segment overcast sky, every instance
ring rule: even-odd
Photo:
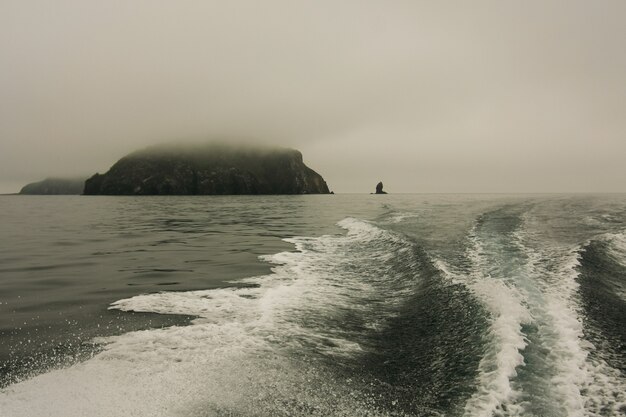
[[[237,137],[297,148],[303,152],[306,164],[321,173],[335,192],[370,192],[380,179],[388,192],[479,192],[626,191],[626,0],[596,0],[352,1],[346,0],[178,1],[1,0],[0,5],[0,192],[16,192],[23,184],[50,176],[86,175],[106,171],[120,156],[147,145],[175,140],[199,140]]]

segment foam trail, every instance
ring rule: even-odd
[[[576,279],[578,275],[579,257],[578,247],[568,248],[547,248],[541,249],[536,241],[532,244],[528,241],[531,234],[517,232],[515,236],[517,245],[527,258],[527,273],[533,285],[533,291],[529,294],[527,302],[532,312],[534,322],[538,329],[539,341],[547,352],[546,365],[555,369],[534,370],[537,372],[543,372],[549,383],[541,386],[545,393],[552,396],[551,401],[554,405],[554,413],[558,412],[568,416],[585,416],[584,399],[581,392],[589,381],[589,374],[585,362],[588,354],[582,345],[582,325],[576,311],[575,298],[578,288]]]
[[[141,331],[100,339],[105,349],[89,360],[65,369],[56,370],[10,386],[0,393],[0,410],[7,416],[163,416],[276,415],[384,415],[359,388],[356,381],[336,380],[334,374],[311,359],[319,355],[334,357],[357,355],[363,351],[358,336],[363,328],[378,328],[393,314],[394,305],[402,302],[409,286],[392,274],[388,265],[398,259],[411,259],[410,243],[367,222],[348,218],[338,224],[348,231],[345,235],[289,239],[299,251],[279,253],[265,258],[274,264],[272,275],[244,279],[245,287],[183,292],[169,292],[141,295],[113,303],[110,307],[120,310],[192,315],[197,317],[190,326]],[[342,314],[360,321],[351,329],[349,320],[342,320]]]
[[[477,391],[465,405],[466,416],[489,416],[494,415],[523,416],[534,415],[575,416],[602,415],[611,410],[608,415],[617,415],[623,396],[609,387],[614,384],[620,384],[606,365],[589,361],[589,350],[594,347],[584,340],[583,326],[578,314],[580,308],[577,301],[578,287],[579,247],[562,247],[541,245],[542,240],[527,231],[528,216],[524,217],[523,225],[507,237],[486,235],[479,238],[476,228],[471,235],[472,244],[467,254],[472,261],[472,275],[465,278],[467,284],[492,314],[491,345],[481,362]],[[532,338],[523,332],[525,327],[537,329]],[[532,360],[532,368],[525,362],[525,355],[537,355]],[[518,378],[522,370],[525,375],[524,379]],[[487,241],[487,248],[483,243],[483,239],[493,239]],[[450,272],[444,263],[442,270]]]
[[[500,277],[494,277],[490,275],[483,245],[475,234],[471,237],[473,244],[468,254],[473,263],[473,274],[466,283],[473,292],[484,304],[492,314],[492,320],[489,332],[491,336],[489,347],[480,363],[477,390],[467,402],[465,408],[465,416],[491,416],[501,409],[502,405],[507,404],[510,415],[522,415],[522,409],[514,405],[516,399],[519,394],[511,384],[511,380],[517,375],[516,368],[524,363],[521,351],[526,345],[525,337],[521,330],[522,324],[530,322],[531,318],[530,314],[523,304],[522,295],[516,288],[510,286]]]
[[[418,218],[421,214],[414,212],[400,212],[398,213],[394,213],[389,222],[392,223],[400,223],[406,220]]]
[[[582,392],[589,388],[591,378],[586,360],[588,354],[583,345],[582,322],[578,319],[576,302],[579,248],[542,247],[538,237],[528,232],[529,214],[521,216],[519,225],[516,214],[498,212],[491,220],[497,233],[481,231],[476,225],[470,235],[471,245],[468,250],[468,256],[472,261],[472,275],[466,280],[467,284],[487,307],[493,316],[490,332],[492,338],[491,347],[481,362],[478,389],[466,404],[465,412],[467,416],[526,415],[582,416],[588,413]]]
[[[613,233],[605,234],[605,239],[609,241],[612,254],[615,258],[617,260],[624,262],[626,262],[626,231],[618,233]]]
[[[533,230],[533,219],[528,212],[524,217],[524,227],[514,234],[516,243],[527,259],[526,266],[529,288],[526,299],[526,303],[532,315],[534,324],[537,328],[542,351],[546,352],[545,365],[531,371],[541,374],[541,388],[552,405],[552,415],[581,416],[619,415],[619,409],[624,403],[624,390],[619,388],[623,383],[606,364],[592,359],[590,352],[596,348],[585,339],[579,292],[579,283],[581,251],[586,244],[578,245],[559,245],[542,237],[539,232],[541,228]],[[532,394],[526,401],[532,402]]]
[[[598,346],[588,342],[586,347],[589,354],[587,361],[587,367],[591,377],[589,382],[585,387],[586,409],[589,415],[599,416],[604,415],[624,415],[626,411],[626,379],[622,371],[608,364],[603,339],[592,339]],[[626,284],[623,280],[624,275],[623,271],[626,266],[626,232],[622,231],[615,233],[606,233],[596,237],[585,244],[585,252],[592,246],[601,248],[602,268],[607,260],[614,262],[613,267],[610,274],[601,278],[598,284],[603,284],[604,290],[610,289],[612,295],[622,302],[621,307],[626,299]],[[582,312],[582,299],[579,303]],[[595,318],[589,318],[590,323]]]
[[[626,230],[619,233],[607,233],[600,238],[607,243],[607,253],[613,260],[624,268],[626,268]],[[616,285],[614,289],[616,294],[623,300],[626,301],[626,283],[622,282],[620,284]]]

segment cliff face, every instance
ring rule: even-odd
[[[330,191],[322,177],[303,163],[302,154],[297,150],[253,147],[234,147],[212,144],[181,147],[167,146],[155,147],[128,155],[112,166],[108,172],[102,175],[96,174],[85,182],[84,195],[217,195],[240,194],[326,194]]]
[[[83,193],[85,180],[83,179],[48,178],[42,181],[28,184],[21,189],[20,194],[31,195],[78,195]]]

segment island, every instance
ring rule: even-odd
[[[79,195],[83,193],[85,178],[58,178],[50,177],[38,182],[30,183],[24,186],[21,190],[19,194],[24,195]]]
[[[208,144],[166,145],[155,146],[127,155],[114,164],[105,174],[96,174],[85,181],[84,195],[228,195],[259,194],[330,194],[329,189],[322,176],[304,164],[302,155],[298,150],[254,145],[237,146],[219,143]]]

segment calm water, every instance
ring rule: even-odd
[[[70,197],[0,196],[0,416],[216,416],[331,415],[354,416],[609,416],[626,414],[626,196],[331,195],[323,196],[153,197]]]

